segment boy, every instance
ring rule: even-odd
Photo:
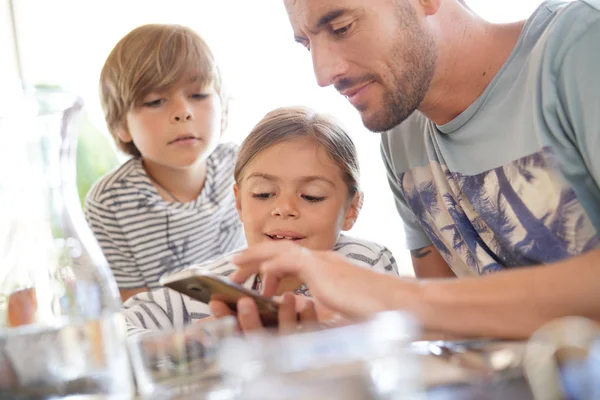
[[[245,242],[243,232],[235,207],[235,200],[231,190],[236,149],[233,144],[218,144],[226,123],[227,106],[217,65],[207,44],[191,29],[176,25],[151,25],[138,27],[121,39],[107,58],[100,77],[100,96],[108,127],[119,149],[132,157],[129,161],[97,182],[86,197],[85,208],[86,218],[100,244],[113,272],[123,301],[135,294],[158,286],[158,278],[165,272],[209,259],[243,246]]]

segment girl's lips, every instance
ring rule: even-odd
[[[170,142],[170,144],[179,145],[183,145],[183,146],[196,144],[200,139],[199,139],[195,137],[186,137],[182,138],[179,138],[174,140]]]
[[[281,232],[277,233],[265,234],[265,236],[266,236],[272,240],[289,240],[296,241],[304,239],[306,237],[289,232]]]

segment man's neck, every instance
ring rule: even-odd
[[[200,162],[192,167],[184,168],[170,168],[143,160],[144,168],[151,181],[163,199],[169,201],[175,201],[185,203],[195,200],[200,194],[204,186],[206,175],[206,161]]]
[[[452,26],[452,32],[441,32],[437,40],[439,49],[436,72],[432,80],[430,89],[420,106],[419,110],[436,124],[443,125],[453,120],[471,105],[485,90],[506,62],[515,47],[524,25],[524,21],[508,24],[493,24],[465,11],[461,10],[458,15],[451,15],[446,18],[452,18],[453,22],[445,26]]]

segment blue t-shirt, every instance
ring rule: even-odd
[[[460,115],[445,125],[438,126],[418,112],[382,137],[382,152],[398,210],[405,224],[408,247],[414,249],[433,244],[458,276],[489,273],[511,267],[551,263],[600,247],[600,85],[600,0],[560,1],[544,2],[527,22],[510,57],[479,98]]]

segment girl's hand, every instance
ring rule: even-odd
[[[301,329],[316,326],[317,322],[317,313],[314,302],[306,297],[296,296],[290,293],[286,293],[277,300],[279,302],[278,315],[278,329],[279,333],[284,334],[294,333]],[[237,316],[239,327],[245,333],[264,330],[257,307],[253,299],[246,297],[239,300],[237,304]],[[235,316],[235,314],[224,302],[214,300],[209,303],[211,311],[216,318],[220,318],[231,315]]]

